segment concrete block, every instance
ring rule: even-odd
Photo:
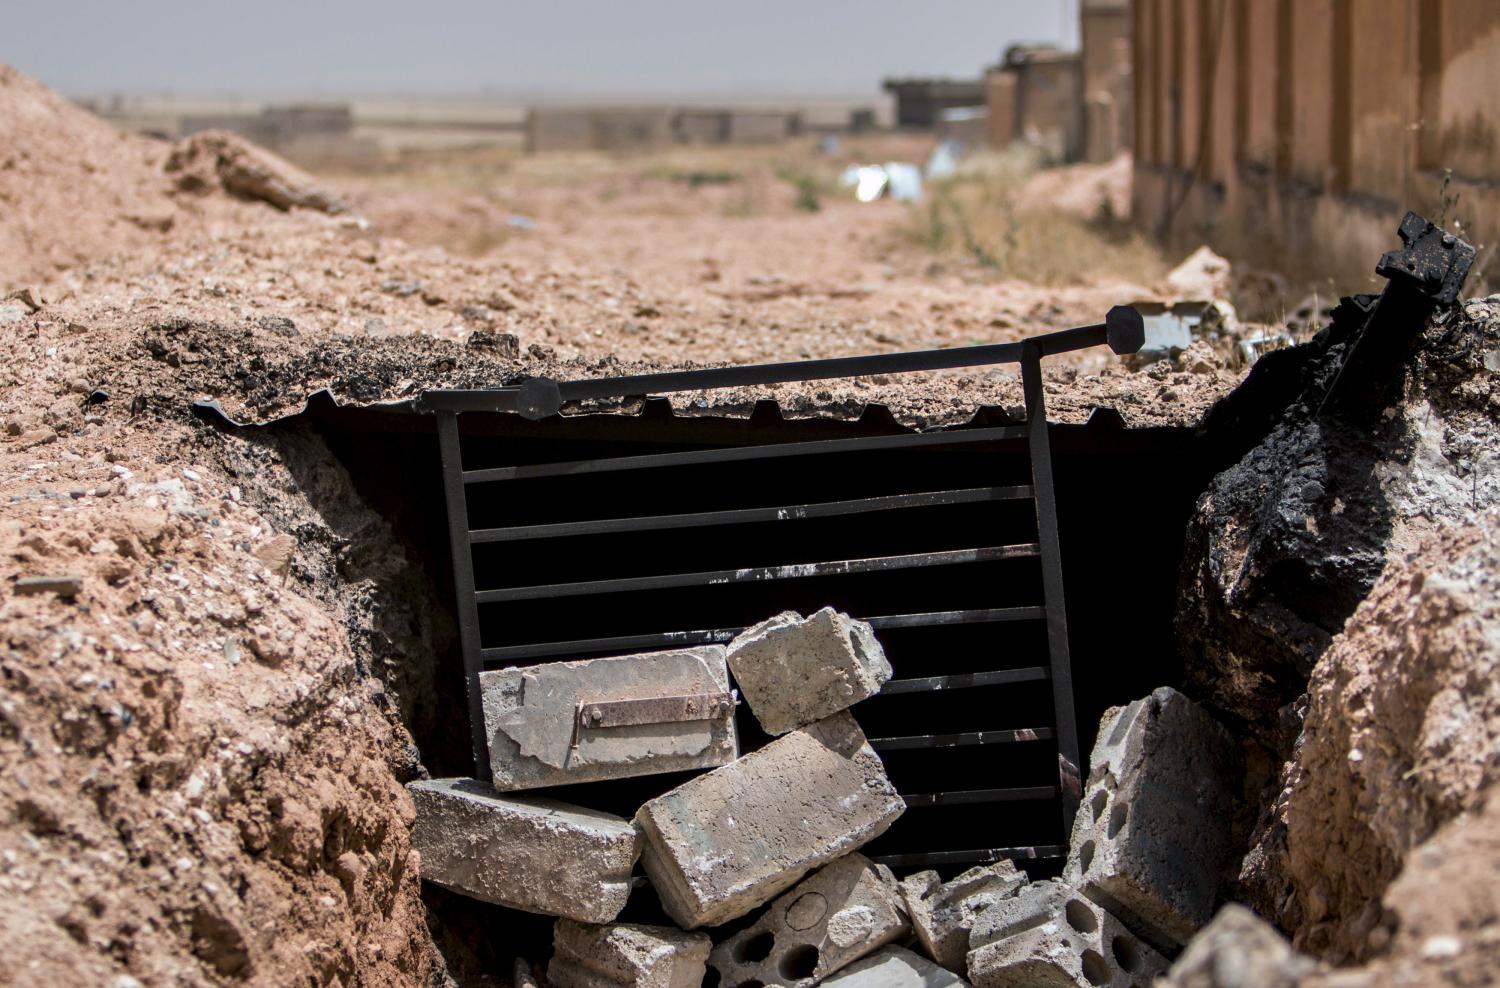
[[[1240,789],[1241,751],[1231,735],[1206,712],[1175,690],[1164,686],[1143,699],[1106,712],[1093,753],[1090,774],[1075,822],[1064,879],[1164,950],[1185,944],[1211,917],[1217,902],[1221,872],[1231,852],[1231,824]]]
[[[967,988],[968,983],[957,975],[908,950],[894,946],[888,947],[853,964],[823,982],[824,988]]]
[[[729,645],[728,660],[736,681],[759,724],[770,734],[779,735],[817,721],[877,693],[893,672],[870,626],[827,607],[804,619],[797,612],[786,611],[745,631]]]
[[[681,650],[566,662],[485,672],[479,675],[490,763],[495,789],[505,791],[714,767],[732,762],[739,752],[732,704],[700,704],[700,710],[649,713],[657,722],[613,724],[614,712],[586,706],[592,702],[729,693],[729,684],[724,647],[713,645]],[[591,711],[600,714],[602,723],[588,718]]]
[[[874,864],[858,853],[850,854],[820,869],[774,901],[754,924],[715,946],[709,961],[725,987],[755,983],[793,988],[807,988],[863,956],[907,936],[911,928],[901,907],[900,890],[888,868]]]
[[[1310,958],[1296,952],[1279,932],[1247,908],[1236,904],[1225,906],[1195,938],[1173,965],[1166,980],[1159,983],[1165,988],[1295,988],[1318,971],[1319,965]]]
[[[1013,897],[1029,880],[1009,860],[970,869],[944,885],[935,871],[925,871],[908,876],[901,884],[902,895],[913,929],[924,952],[941,966],[953,970],[964,970],[972,930],[979,915],[1003,900]]]
[[[813,869],[858,848],[885,831],[906,807],[859,727],[847,713],[840,713],[780,738],[733,763],[696,778],[642,806],[635,819],[644,835],[643,864],[669,915],[684,928],[723,923],[768,902]]]
[[[1105,910],[1061,882],[1038,882],[982,914],[971,936],[971,949],[967,959],[967,974],[977,988],[1088,988],[1092,986],[1127,988],[1149,984],[1168,968],[1168,960],[1128,930]]]
[[[639,835],[628,821],[615,816],[543,798],[499,796],[488,785],[468,779],[419,780],[406,786],[417,808],[411,843],[420,852],[422,879],[477,899],[531,912],[599,923],[612,921],[625,906],[630,890],[630,875],[639,852]]]
[[[698,988],[703,980],[711,943],[707,935],[684,932],[670,927],[629,924],[594,925],[560,919],[554,926],[554,953],[547,969],[547,980],[551,988],[608,988],[613,985],[634,988]]]

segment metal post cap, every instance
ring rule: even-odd
[[[539,420],[558,413],[561,405],[560,389],[556,381],[539,377],[524,381],[519,387],[517,395],[517,411],[525,418],[531,420]]]
[[[1106,315],[1106,332],[1108,345],[1113,352],[1120,355],[1137,353],[1145,343],[1144,321],[1140,313],[1132,306],[1113,306]]]

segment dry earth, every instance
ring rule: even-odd
[[[353,403],[409,398],[426,386],[504,384],[529,374],[580,377],[699,362],[786,359],[1000,341],[1098,319],[1106,308],[1161,287],[1082,273],[1042,286],[931,252],[910,237],[911,210],[896,203],[857,204],[835,196],[824,175],[842,164],[758,152],[718,159],[509,161],[477,179],[415,169],[335,180],[328,188],[265,153],[216,136],[180,148],[121,135],[17,72],[0,67],[0,290],[25,289],[0,305],[10,357],[0,373],[0,905],[0,984],[147,985],[446,984],[450,976],[424,916],[404,783],[422,770],[401,717],[424,697],[417,649],[443,607],[407,609],[381,593],[410,569],[378,517],[352,497],[339,468],[296,444],[220,434],[189,414],[190,401],[213,397],[235,418],[264,419],[294,411],[319,387]],[[1056,362],[1048,378],[1055,417],[1076,421],[1107,405],[1133,424],[1191,424],[1240,379],[1204,347],[1136,373],[1097,355]],[[1348,874],[1397,875],[1385,894],[1413,900],[1495,844],[1485,787],[1458,770],[1441,814],[1379,825],[1386,850],[1348,859]],[[1018,405],[1014,378],[1000,371],[911,382],[879,379],[771,392],[790,414],[848,414],[881,402],[911,424],[966,420],[980,405]],[[1420,559],[1370,599],[1388,624],[1415,605],[1455,657],[1440,688],[1461,690],[1463,641],[1440,629],[1444,599],[1412,593]],[[1429,950],[1422,923],[1395,908],[1374,927],[1393,932],[1368,952]],[[1106,196],[1048,177],[1029,191],[1077,211]],[[1493,545],[1473,533],[1432,551],[1441,559],[1494,560]],[[1346,684],[1334,674],[1314,680],[1314,710],[1334,723]],[[1376,894],[1385,881],[1330,877],[1335,896]],[[853,147],[877,160],[921,154],[922,146]],[[1291,797],[1345,812],[1318,794],[1316,772]],[[821,188],[819,211],[799,208],[799,182]],[[728,394],[712,407],[743,411],[754,394]],[[1431,854],[1400,855],[1431,832]],[[1334,649],[1365,648],[1354,631]],[[1118,183],[1105,168],[1080,175]]]

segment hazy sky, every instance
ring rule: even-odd
[[[974,75],[1013,40],[1076,42],[1076,0],[541,0],[484,3],[466,0],[3,0],[0,58],[73,96],[125,94],[234,95],[437,94],[556,95],[823,94],[874,92],[886,74]]]

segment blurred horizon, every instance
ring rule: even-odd
[[[637,0],[630,4],[583,0],[544,5],[445,0],[424,5],[419,17],[398,0],[336,1],[312,4],[267,0],[248,8],[164,0],[107,3],[102,0],[11,0],[0,59],[74,98],[245,99],[418,98],[512,102],[829,98],[878,97],[882,78],[894,76],[976,77],[1012,43],[1077,44],[1076,0],[946,0],[933,6],[890,0],[814,4],[764,0],[755,6],[693,3],[686,0]]]

